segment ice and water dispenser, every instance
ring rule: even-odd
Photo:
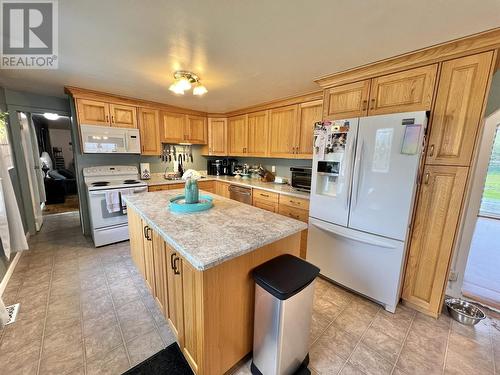
[[[327,122],[323,123],[317,123],[315,130],[315,156],[316,162],[314,166],[317,180],[315,194],[324,195],[335,197],[339,194],[344,185],[342,176],[345,172],[346,148],[349,126],[348,122]]]

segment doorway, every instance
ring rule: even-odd
[[[471,193],[465,218],[464,227],[455,270],[458,276],[457,285],[461,296],[500,311],[500,248],[500,109],[486,119],[482,137],[480,141],[478,158],[472,181]]]
[[[31,113],[32,126],[35,134],[37,155],[40,161],[40,181],[43,187],[45,194],[45,203],[42,209],[43,216],[79,211],[79,205],[74,158],[74,153],[71,134],[71,125],[69,117],[65,116],[61,116],[53,113]]]

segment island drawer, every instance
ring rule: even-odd
[[[279,207],[279,213],[285,216],[287,216],[294,219],[302,221],[307,223],[308,221],[308,211],[303,209],[292,207],[286,205],[280,204]]]
[[[309,200],[290,196],[282,194],[281,194],[279,198],[279,200],[280,206],[285,205],[290,207],[297,208],[304,210],[309,210]]]
[[[266,201],[270,203],[278,203],[279,199],[279,194],[259,189],[254,188],[253,191],[253,195],[254,199],[257,199],[262,201]]]
[[[278,204],[273,202],[270,202],[266,200],[255,198],[255,196],[254,195],[253,202],[253,206],[269,211],[275,213],[277,212],[277,208]]]

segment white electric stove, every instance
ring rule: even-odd
[[[131,194],[138,194],[147,192],[147,184],[139,179],[139,174],[137,166],[97,166],[83,169],[84,180],[87,188],[87,196],[92,236],[94,243],[96,247],[122,241],[129,239],[128,224],[126,212],[126,208],[122,200],[122,195]]]

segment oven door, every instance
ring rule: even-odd
[[[127,215],[122,213],[121,211],[110,213],[107,208],[105,190],[96,190],[94,191],[89,191],[88,195],[90,216],[93,230],[98,229],[127,224]],[[142,193],[147,191],[147,187],[139,187],[134,190],[134,193]]]

